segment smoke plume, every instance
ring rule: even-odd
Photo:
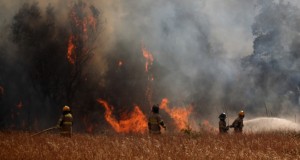
[[[77,130],[95,131],[108,127],[103,125],[105,109],[95,100],[104,99],[114,106],[115,116],[118,119],[138,106],[147,114],[153,104],[159,104],[163,98],[168,98],[171,106],[193,106],[192,120],[198,123],[205,119],[216,122],[219,112],[228,112],[230,117],[234,117],[239,110],[244,109],[248,117],[261,116],[292,116],[299,108],[300,84],[298,47],[300,42],[298,25],[300,16],[299,1],[278,1],[246,0],[221,2],[217,0],[172,0],[159,0],[154,2],[150,0],[133,0],[129,1],[119,0],[103,1],[90,0],[82,1],[62,0],[41,1],[37,2],[20,0],[12,2],[0,2],[0,95],[0,129],[37,129],[54,124],[63,105],[70,105],[78,122],[75,126]],[[145,68],[146,60],[143,56],[143,49],[152,53],[153,61],[146,72]],[[167,114],[162,112],[167,121],[172,123]]]

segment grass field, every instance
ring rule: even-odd
[[[159,136],[140,135],[104,134],[95,135],[81,134],[75,134],[71,139],[61,137],[57,134],[44,134],[34,137],[30,137],[33,134],[21,132],[0,132],[0,156],[2,160],[9,159],[99,159],[164,159],[225,159],[300,159],[300,135],[295,133],[266,133],[256,134],[234,135],[234,134],[222,136],[214,134],[201,133],[191,134],[166,134]]]

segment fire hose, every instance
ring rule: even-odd
[[[51,130],[58,129],[58,127],[54,126],[55,127],[51,127],[43,130],[39,132],[32,135],[31,137],[44,133]]]

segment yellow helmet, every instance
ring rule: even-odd
[[[63,111],[70,111],[70,107],[68,106],[64,106],[63,109]]]
[[[238,115],[241,116],[245,116],[245,114],[243,110],[241,110]]]

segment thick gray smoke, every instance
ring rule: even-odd
[[[286,111],[298,111],[299,84],[300,76],[297,72],[299,71],[298,55],[300,39],[298,26],[300,14],[297,1],[274,1],[244,0],[234,1],[202,0],[198,1],[192,0],[160,0],[156,1],[146,0],[112,0],[108,1],[100,0],[85,1],[101,11],[101,33],[95,42],[94,55],[83,72],[83,77],[89,82],[83,83],[78,87],[70,104],[74,105],[78,115],[82,115],[84,121],[99,123],[101,119],[85,117],[101,117],[103,110],[93,99],[102,98],[113,104],[118,112],[123,112],[135,104],[140,105],[146,113],[151,104],[160,103],[162,98],[168,98],[173,106],[181,106],[191,104],[195,107],[194,115],[197,120],[208,119],[216,122],[218,113],[227,111],[232,115],[243,108],[248,116],[262,115],[275,116],[286,114],[294,116]],[[10,28],[12,20],[24,2],[21,0],[12,2],[0,2],[1,52],[1,61],[7,61],[9,68],[16,74],[23,71],[18,69],[16,53],[18,46],[9,39],[11,33]],[[44,13],[49,4],[53,7],[57,23],[67,27],[69,8],[78,1],[64,0],[66,1],[56,0],[48,1],[39,1],[38,5]],[[33,86],[26,75],[22,82],[17,81],[15,88],[9,86],[11,92],[17,90],[20,94],[5,95],[8,83],[6,78],[10,71],[2,69],[6,73],[0,72],[0,84],[4,89],[4,95],[7,99],[2,103],[11,105],[18,102],[23,92],[19,90],[19,86]],[[24,101],[34,109],[44,104],[57,105],[56,109],[48,110],[55,115],[58,109],[66,100],[54,100],[50,97],[44,98],[36,98],[39,93],[34,87],[28,87],[32,90],[23,93],[34,93],[29,103]],[[141,49],[142,45],[154,55],[154,63],[150,68],[149,73],[145,73],[144,60]],[[153,92],[151,102],[147,102],[146,93],[148,83],[147,74],[153,74],[154,80],[150,86]],[[9,118],[0,119],[0,127],[8,127]],[[11,113],[10,107],[5,107],[0,113],[4,114]],[[122,68],[117,65],[120,60],[123,64]],[[39,103],[33,103],[34,99],[39,99]],[[67,45],[66,40],[60,45]]]
[[[254,50],[253,54],[243,59],[242,64],[247,77],[249,77],[245,84],[251,89],[248,90],[249,94],[249,100],[252,101],[253,109],[258,110],[260,107],[262,113],[264,107],[266,110],[266,114],[276,116],[274,115],[288,114],[291,116],[299,111],[299,74],[297,73],[299,70],[299,46],[299,28],[297,27],[299,23],[299,14],[300,16],[299,8],[295,7],[295,4],[282,1],[276,3],[272,1],[258,1],[258,13],[255,18],[255,22],[252,26],[252,31],[255,38],[253,45]]]
[[[185,103],[196,103],[200,112],[210,112],[217,106],[219,111],[225,105],[223,101],[228,93],[225,88],[235,82],[239,70],[239,58],[251,54],[252,39],[251,28],[254,17],[254,3],[247,1],[219,3],[218,1],[168,1],[162,0],[154,3],[151,1],[117,1],[114,3],[109,3],[107,7],[103,8],[105,15],[106,11],[112,15],[109,15],[108,25],[113,27],[112,32],[113,42],[123,42],[139,45],[142,43],[154,54],[155,62],[159,64],[165,72],[154,77],[159,79],[159,88],[153,88],[160,91],[156,97],[155,102],[159,101],[163,97],[169,98],[178,105],[182,105]],[[111,11],[112,6],[117,9]],[[126,46],[132,49],[132,45]]]

